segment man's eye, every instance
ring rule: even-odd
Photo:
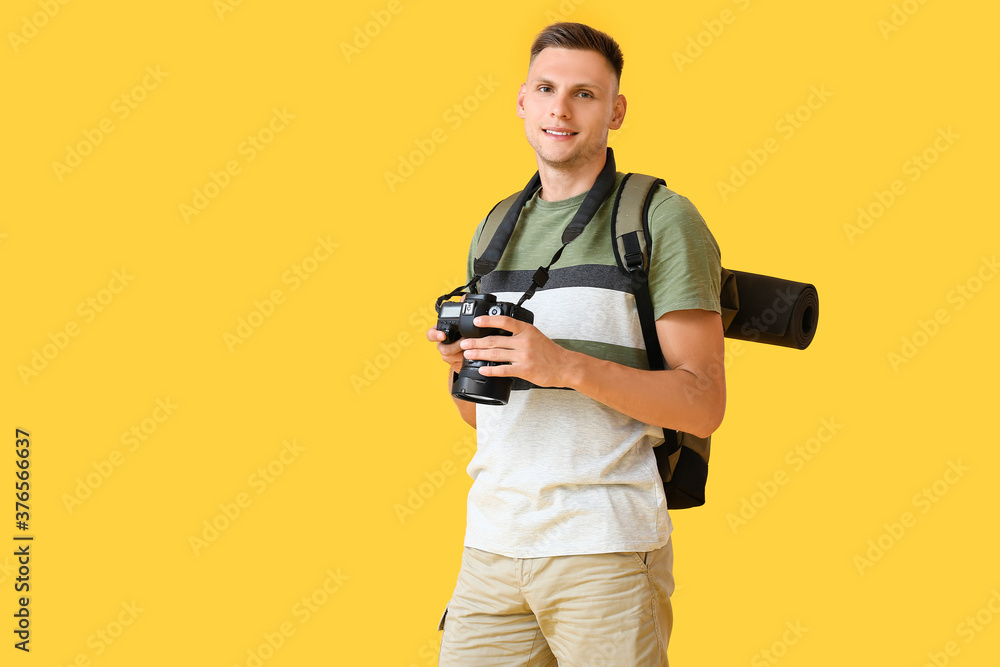
[[[590,93],[585,91],[581,91],[581,92],[577,94],[582,97],[588,98],[592,98],[593,97]]]
[[[549,92],[552,90],[551,87],[547,86],[541,86],[538,88],[539,92]]]

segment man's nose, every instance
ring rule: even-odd
[[[553,99],[550,112],[553,117],[562,118],[567,118],[570,114],[570,106],[565,96],[561,95],[556,95]]]

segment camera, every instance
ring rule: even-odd
[[[513,303],[498,301],[494,294],[467,294],[462,302],[447,301],[439,304],[437,330],[445,332],[445,343],[453,343],[462,337],[479,338],[496,335],[511,336],[511,332],[502,329],[476,326],[472,323],[476,317],[485,315],[510,317],[529,324],[533,324],[533,313]],[[452,397],[486,405],[506,405],[509,399],[513,378],[507,377],[487,377],[480,374],[479,367],[500,365],[504,362],[464,359],[461,369],[452,386]]]

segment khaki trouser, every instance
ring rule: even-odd
[[[557,664],[563,667],[591,666],[654,667],[667,666],[666,650],[673,620],[670,598],[674,588],[672,547],[670,542],[657,551],[527,558],[510,558],[466,547],[456,587],[439,628],[444,630],[439,665],[446,667],[538,667]]]

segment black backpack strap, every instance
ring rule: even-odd
[[[627,174],[618,192],[612,217],[613,248],[619,267],[630,278],[649,364],[650,370],[665,370],[666,366],[656,331],[653,307],[648,281],[650,239],[647,218],[652,195],[659,185],[665,185],[664,180],[641,174]],[[660,447],[665,448],[663,453],[669,456],[676,452],[680,446],[676,430],[663,429],[665,442]]]
[[[620,268],[630,277],[644,341],[651,370],[665,370],[666,366],[657,336],[651,295],[648,283],[651,243],[648,216],[653,193],[665,181],[641,174],[630,174],[619,191],[613,216],[612,231],[615,255]],[[709,439],[693,439],[688,445],[688,435],[664,427],[664,443],[653,449],[669,508],[679,509],[703,505],[705,501],[705,486],[708,468],[707,462]],[[686,446],[680,445],[683,436]]]
[[[666,365],[658,339],[656,331],[653,307],[648,284],[648,274],[644,271],[637,271],[632,274],[632,285],[650,370],[666,370]],[[664,449],[663,454],[669,456],[675,453],[680,447],[679,439],[676,430],[664,428],[664,443],[656,449]]]
[[[481,277],[495,270],[508,243],[525,204],[541,187],[540,175],[536,172],[525,188],[518,194],[507,198],[496,205],[487,217],[480,235],[473,267],[476,276]],[[518,303],[519,306],[547,281],[549,268],[560,258],[563,249],[580,235],[613,189],[616,178],[616,167],[612,148],[607,148],[605,164],[562,235],[562,244],[548,265],[540,268],[536,273],[531,286]]]
[[[651,298],[648,286],[649,256],[650,237],[647,220],[649,205],[656,187],[665,184],[664,180],[641,174],[627,174],[617,194],[612,216],[613,249],[620,269],[630,277],[651,370],[663,370],[665,365],[657,338]]]
[[[484,276],[495,269],[511,237],[521,211],[526,203],[541,186],[540,175],[536,172],[523,190],[499,202],[491,211],[487,218],[481,233],[474,260],[474,271],[477,276]]]

